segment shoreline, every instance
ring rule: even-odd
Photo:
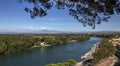
[[[30,49],[42,47],[46,47],[55,46],[55,45],[45,43],[47,42],[42,42],[38,45],[35,45],[30,48]],[[66,44],[70,44],[68,43],[72,44],[71,43],[81,42],[89,40],[89,39],[81,41],[75,40],[73,40],[66,43],[64,43],[61,45]]]
[[[95,66],[108,66],[106,65],[111,66],[115,65],[115,66],[119,65],[119,61],[120,57],[119,53],[120,49],[119,50],[120,46],[120,39],[118,38],[116,39],[109,40],[109,42],[111,42],[115,48],[117,52],[115,54],[107,56],[108,57],[103,58],[100,60],[98,60],[100,61],[96,63]],[[86,53],[80,58],[83,59],[74,66],[93,66],[92,62],[95,58],[93,56],[94,53],[101,48],[102,48],[101,44],[102,43],[98,42],[95,44],[94,45],[89,52]],[[104,43],[103,42],[103,44],[104,44]],[[103,51],[104,51],[104,50],[103,49]],[[98,51],[98,53],[99,53],[99,52]]]
[[[83,59],[74,66],[79,66],[86,65],[88,63],[93,60],[93,56],[92,56],[95,51],[100,48],[100,42],[96,42],[98,43],[95,43],[91,49],[89,50],[91,51],[89,51],[82,56],[81,59]],[[87,62],[88,60],[89,62]]]
[[[93,44],[95,45],[90,49],[91,50],[86,53],[84,53],[86,54],[82,56],[81,59],[85,59],[89,57],[92,57],[92,55],[99,47],[100,42],[96,42],[98,43]]]

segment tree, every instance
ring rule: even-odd
[[[6,46],[5,42],[0,42],[0,54],[5,52],[7,49],[7,44]]]
[[[48,66],[74,66],[77,62],[75,60],[71,59],[63,63],[51,64],[45,65]]]
[[[112,15],[116,13],[119,14],[120,12],[120,0],[17,0],[21,3],[22,2],[29,3],[33,5],[33,8],[27,7],[26,6],[24,10],[29,13],[30,13],[31,18],[40,17],[46,16],[47,15],[47,11],[51,9],[54,5],[57,9],[68,9],[70,15],[72,16],[80,22],[83,23],[84,26],[88,25],[93,27],[94,30],[96,24],[100,24],[100,23],[105,21],[106,23],[111,16]]]

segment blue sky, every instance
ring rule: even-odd
[[[42,30],[44,29],[49,30],[66,31],[78,32],[85,31],[120,31],[120,15],[113,15],[111,19],[110,18],[109,22],[104,22],[99,25],[97,25],[95,29],[91,29],[93,28],[88,26],[85,27],[71,16],[70,16],[66,10],[58,10],[54,9],[54,8],[49,11],[48,10],[48,15],[42,18],[38,18],[32,19],[31,18],[28,13],[27,14],[24,10],[24,8],[26,5],[22,3],[22,4],[20,3],[16,0],[1,0],[0,5],[0,32],[7,31],[17,31],[15,30],[19,31],[22,30],[20,31],[33,30]]]

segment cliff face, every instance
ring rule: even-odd
[[[120,66],[120,37],[118,38],[112,38],[112,40],[111,41],[116,48],[116,52],[115,55],[118,59],[116,63],[115,62],[114,66]]]
[[[120,59],[120,45],[117,45],[116,48],[117,50],[115,55]]]
[[[118,59],[118,60],[115,64],[114,66],[120,66],[120,45],[116,45],[116,50],[117,48],[116,54],[115,54]]]

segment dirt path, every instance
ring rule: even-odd
[[[94,66],[113,66],[114,64],[117,60],[118,59],[114,56],[110,57],[108,57],[104,59],[99,63]]]
[[[82,62],[80,62],[75,65],[76,66],[82,66]]]

